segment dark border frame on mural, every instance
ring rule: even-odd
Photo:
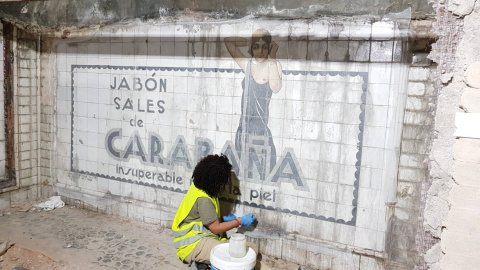
[[[358,138],[358,152],[356,153],[355,176],[352,205],[353,207],[351,220],[346,221],[342,219],[338,219],[321,215],[309,214],[305,212],[299,212],[296,210],[285,209],[237,200],[229,199],[222,197],[220,200],[236,204],[245,205],[251,207],[275,211],[304,217],[353,226],[356,226],[357,208],[360,173],[362,154],[363,136],[365,117],[366,95],[368,83],[368,72],[330,71],[315,71],[293,70],[283,70],[283,75],[310,75],[314,76],[319,75],[324,76],[329,75],[334,76],[338,75],[341,76],[360,77],[363,79],[362,88],[361,103],[360,107],[361,111],[359,117],[360,123],[358,127],[359,131]],[[240,69],[188,67],[161,67],[139,66],[122,66],[100,65],[71,65],[71,151],[70,168],[71,172],[79,173],[113,180],[158,188],[179,193],[186,193],[187,191],[182,189],[146,183],[139,181],[91,172],[75,169],[73,165],[73,157],[74,145],[73,141],[74,123],[74,75],[75,69],[92,69],[135,70],[164,71],[212,72],[229,73],[241,73],[244,71]]]

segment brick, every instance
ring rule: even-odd
[[[430,74],[430,69],[428,68],[420,68],[414,67],[416,68],[410,68],[409,75],[409,81],[428,81]]]
[[[420,194],[421,184],[417,183],[413,183],[409,181],[406,181],[398,180],[397,185],[397,192],[398,196],[397,196],[399,199],[408,196],[418,197]]]
[[[29,177],[30,178],[26,178],[20,179],[20,187],[29,187],[37,184],[36,177],[35,178]]]
[[[426,91],[426,87],[424,83],[410,82],[409,82],[407,87],[407,91],[409,96],[422,96],[424,95]]]
[[[51,125],[49,124],[41,123],[41,132],[50,132],[51,130]]]
[[[51,165],[51,164],[50,160],[46,159],[41,159],[40,161],[40,165],[43,167],[47,167]]]
[[[37,85],[36,79],[32,78],[20,78],[18,84],[18,85],[22,87],[36,87]]]
[[[40,169],[42,177],[43,176],[51,176],[50,169],[51,168],[46,168],[44,167]]]
[[[427,112],[414,112],[406,111],[404,117],[404,122],[405,124],[424,125],[431,125],[433,122],[434,117],[429,113]]]
[[[32,176],[33,174],[31,169],[23,169],[18,171],[19,173],[19,178],[22,179],[27,178]]]
[[[20,142],[20,147],[19,151],[22,152],[26,151],[30,151],[32,150],[32,146],[31,144],[33,143],[27,142],[22,142],[21,144]]]
[[[32,164],[31,159],[27,159],[20,162],[20,169],[32,168],[33,167]]]
[[[455,160],[474,163],[480,163],[480,139],[471,139],[463,138],[461,139],[457,139],[453,147],[453,155]]]
[[[31,91],[32,91],[31,87],[30,87],[20,86],[22,87],[18,87],[18,96],[25,97],[30,97],[31,95]],[[24,100],[20,100],[19,104],[21,105],[25,105],[20,102]],[[29,104],[24,104],[26,105],[28,105]]]
[[[48,141],[41,141],[41,149],[52,149],[52,143]]]
[[[425,156],[421,155],[417,155],[413,154],[402,153],[400,157],[400,165],[406,167],[420,168],[420,169],[425,167],[424,162]]]
[[[24,105],[34,105],[36,104],[36,100],[31,98],[32,97],[25,97],[19,96],[18,100],[19,104]]]
[[[21,115],[19,118],[19,123],[20,125],[27,124],[31,124],[33,123],[32,118],[32,116],[30,115]]]
[[[411,96],[407,98],[406,103],[406,110],[413,111],[432,111],[433,107],[435,106],[433,100],[432,102],[431,98],[416,97]]]
[[[427,140],[411,140],[403,139],[401,145],[401,151],[404,153],[424,154],[427,154],[428,148],[428,144]]]
[[[31,124],[23,124],[19,126],[19,131],[21,131],[21,133],[26,132],[27,132],[27,133],[32,131]]]
[[[430,83],[426,83],[428,84],[424,84],[426,85],[426,89],[425,96],[434,97],[436,98],[438,96],[437,94],[437,90],[436,90],[434,85]]]
[[[41,148],[40,153],[41,158],[45,159],[50,160],[50,155],[51,153],[50,149],[44,150],[46,149],[42,149]]]
[[[409,196],[411,195],[402,196],[401,190],[398,190],[397,193],[397,200],[396,207],[403,208],[414,209],[418,209],[419,207],[420,201],[420,197],[418,196]]]
[[[400,166],[399,169],[399,174],[398,178],[408,182],[408,181],[413,182],[421,182],[426,178],[425,174],[425,170],[420,169],[408,168],[407,168]]]
[[[26,59],[20,59],[18,62],[19,65],[23,70],[24,68],[29,69],[36,69],[36,60]]]

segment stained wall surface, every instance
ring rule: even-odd
[[[70,28],[87,28],[92,26],[119,23],[132,19],[138,19],[147,20],[152,19],[169,21],[180,13],[185,11],[196,21],[242,18],[246,16],[263,16],[272,18],[299,19],[314,19],[324,16],[376,16],[380,18],[391,13],[400,13],[408,9],[412,18],[417,19],[432,18],[435,13],[428,1],[362,0],[352,1],[344,0],[330,1],[326,0],[272,1],[267,0],[249,1],[215,0],[168,0],[158,1],[148,0],[96,1],[86,0],[70,1],[53,0],[34,2],[29,1],[0,3],[0,17],[21,25],[27,25],[31,27],[45,29],[52,29],[61,31]]]
[[[5,166],[6,162],[6,152],[5,145],[6,141],[4,129],[5,125],[5,121],[4,116],[2,113],[0,116],[0,178],[6,178]],[[1,51],[0,49],[0,85],[4,84],[4,52],[3,48]],[[0,47],[2,48],[4,47],[3,40],[3,24],[0,24]],[[4,106],[3,108],[4,100],[4,95],[0,95],[0,111],[4,111]]]
[[[225,211],[231,211],[237,215],[256,212],[259,226],[245,234],[260,244],[261,252],[317,267],[358,267],[361,255],[354,255],[353,250],[371,257],[362,260],[378,267],[382,264],[387,228],[387,204],[396,201],[396,182],[401,134],[406,97],[407,67],[406,37],[395,21],[283,21],[244,20],[218,23],[136,24],[103,28],[87,38],[53,41],[49,76],[55,83],[55,120],[57,124],[52,166],[55,191],[68,198],[79,200],[97,210],[166,225],[171,223],[176,209],[190,185],[192,171],[197,161],[205,155],[225,153],[233,163],[236,180],[221,200]],[[269,59],[251,57],[246,45],[238,48],[241,55],[234,60],[227,49],[229,37],[237,37],[249,40],[257,29],[267,29],[272,38]],[[265,78],[266,71],[274,71],[282,80]]]

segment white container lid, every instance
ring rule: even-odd
[[[244,257],[240,258],[234,258],[229,255],[229,243],[225,243],[216,246],[212,248],[210,255],[210,259],[211,265],[218,269],[223,270],[249,270],[253,269],[256,263],[256,254],[253,249],[249,248],[247,253]]]

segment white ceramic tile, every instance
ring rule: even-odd
[[[360,228],[364,228],[372,230],[377,230],[378,228],[378,220],[379,212],[381,212],[377,210],[360,207],[358,207],[357,210],[357,216],[356,227]]]
[[[302,139],[305,140],[317,140],[324,137],[321,136],[323,129],[322,124],[323,123],[318,122],[308,121],[303,121],[302,128]],[[330,123],[325,123],[323,125],[327,125]]]
[[[377,148],[363,147],[362,150],[362,166],[381,169],[382,167],[383,169],[384,160],[384,156],[385,150],[383,149]]]
[[[372,26],[370,21],[369,20],[366,20],[362,21],[353,21],[349,23],[349,31],[350,39],[357,40],[369,40],[371,36],[372,32]]]
[[[363,188],[360,187],[358,193],[358,207],[362,207],[366,208],[379,210],[384,211],[385,207],[385,204],[383,198],[383,192],[380,190],[371,189]]]
[[[217,103],[216,102],[217,113],[224,114],[232,114],[232,108],[231,104],[233,103],[233,98],[229,96],[219,96],[215,98]]]
[[[386,139],[386,128],[384,127],[378,127],[366,126],[364,127],[363,140],[363,146],[380,148],[384,148]]]
[[[388,63],[371,63],[369,66],[369,84],[374,83],[386,84],[390,84],[392,79],[393,69],[392,64]]]
[[[390,39],[394,37],[394,23],[392,22],[383,21],[380,21],[372,23],[372,39],[375,40],[383,40]]]
[[[382,189],[382,182],[384,170],[383,169],[379,169],[364,167],[363,166],[360,170],[360,179],[359,186],[362,187],[379,190]]]
[[[329,26],[330,24],[328,21],[324,20],[317,20],[310,22],[308,26],[308,34],[309,40],[323,40],[327,39],[329,30]]]
[[[317,160],[320,154],[320,144],[317,142],[313,141],[303,140],[301,144],[302,150],[300,154],[300,158],[304,160]]]
[[[174,41],[175,35],[175,25],[173,24],[162,24],[160,27],[160,38],[162,42],[169,42]]]
[[[346,114],[345,113],[346,109],[345,104],[340,103],[324,102],[323,105],[323,109],[322,107],[323,114],[322,118],[323,122],[332,123],[341,123],[343,118],[343,123],[350,123],[355,121],[355,119],[358,119],[358,115],[354,115],[350,117],[353,119],[349,120],[350,121],[344,119],[346,117],[350,115]],[[353,111],[348,111],[351,112]]]
[[[350,245],[354,245],[355,241],[355,228],[352,226],[340,224],[338,224],[335,228],[335,240],[338,242]],[[343,207],[345,208],[345,212],[349,212],[350,211],[349,207]],[[352,214],[349,214],[348,218],[350,218]]]
[[[359,136],[360,132],[359,125],[342,125],[342,135],[341,133],[342,139],[342,143],[345,144],[352,145],[356,145],[360,143],[358,136]]]
[[[342,124],[330,123],[323,123],[322,126],[322,133],[321,131],[322,136],[322,140],[327,142],[338,143],[341,141],[342,128]]]
[[[389,109],[389,107],[385,106],[365,106],[365,125],[367,126],[384,127],[387,125],[387,121],[389,114],[388,115]]]
[[[377,231],[372,230],[363,228],[357,228],[355,234],[355,246],[356,246],[373,250],[377,249],[376,248],[377,242],[376,244],[377,238]]]
[[[320,160],[327,162],[336,163],[340,162],[340,145],[335,143],[324,142],[321,147]]]

